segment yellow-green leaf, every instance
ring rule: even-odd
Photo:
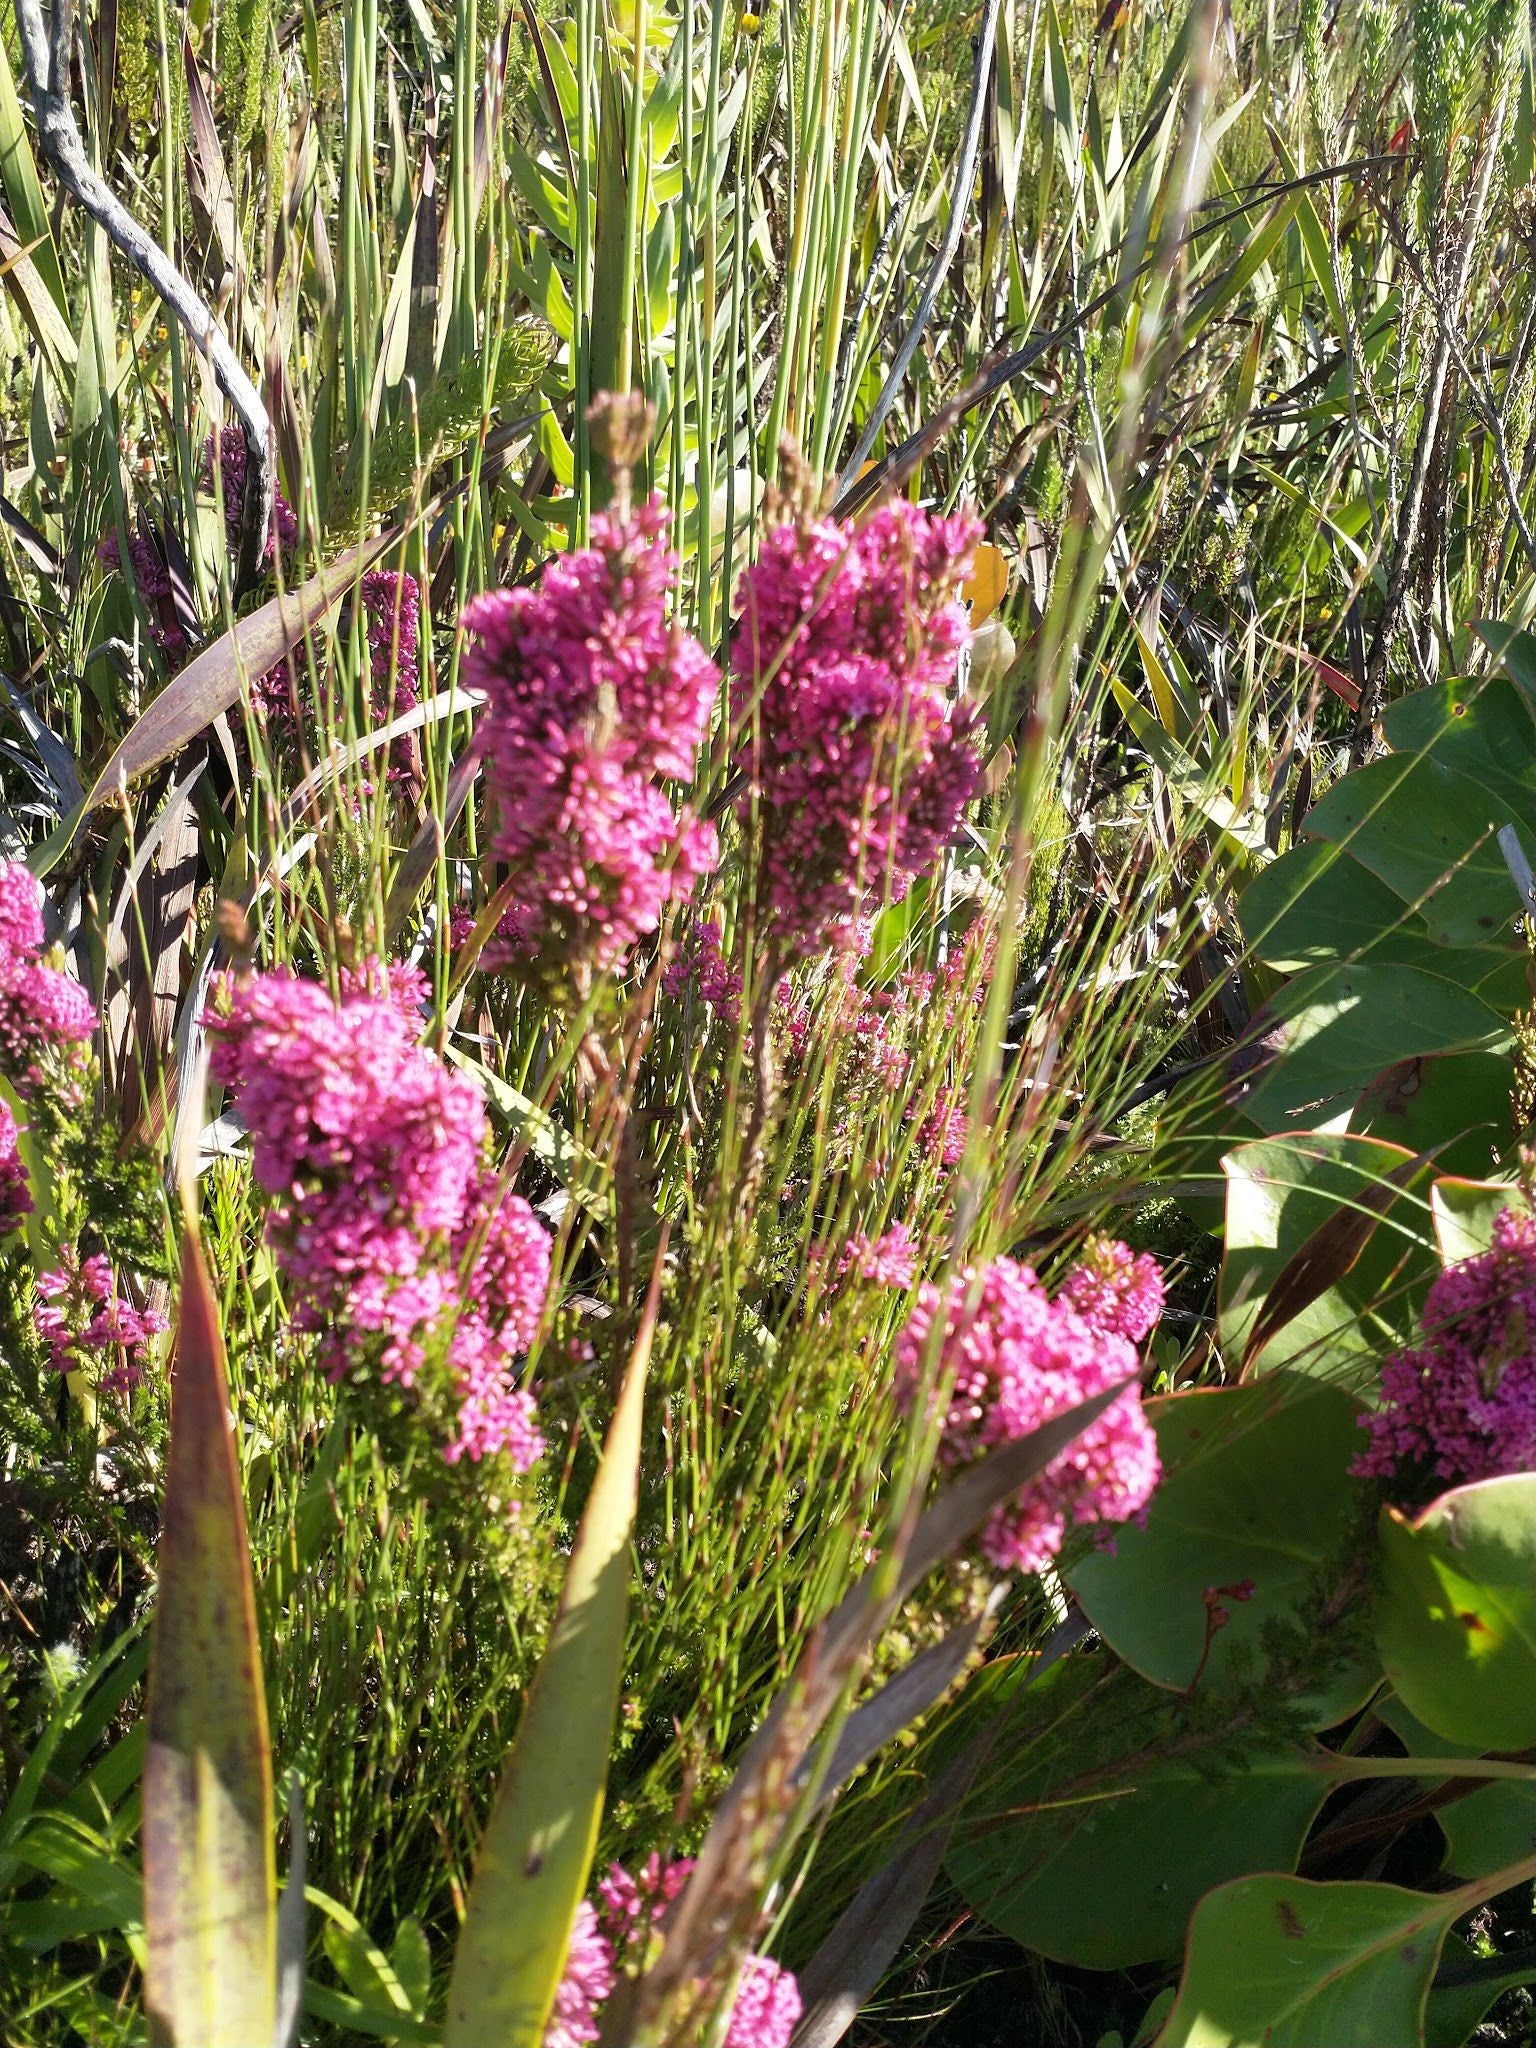
[[[624,1653],[632,1523],[635,1511],[645,1382],[655,1321],[660,1263],[570,1560],[550,1641],[532,1683],[494,1808],[482,1840],[449,1992],[442,2048],[539,2048],[562,1970],[574,1918],[588,1880],[602,1806]]]

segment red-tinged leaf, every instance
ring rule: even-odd
[[[276,1896],[270,1755],[248,1547],[220,1332],[213,1295],[191,1223],[184,1236],[181,1299],[149,1679],[142,1826],[146,1937],[145,1998],[151,2042],[158,2048],[267,2048],[274,2038],[276,2011]]]
[[[1359,687],[1351,676],[1323,658],[1300,649],[1301,660],[1317,677],[1326,686],[1352,710],[1358,710],[1360,699]]]
[[[1349,1205],[1341,1204],[1298,1248],[1271,1283],[1248,1339],[1242,1369],[1245,1374],[1273,1339],[1325,1293],[1334,1288],[1357,1263],[1380,1222],[1397,1197],[1427,1164],[1427,1156],[1418,1154],[1357,1195]]]
[[[243,681],[266,673],[296,647],[368,567],[401,542],[396,530],[352,548],[297,590],[279,593],[203,650],[167,684],[134,723],[90,789],[82,815],[89,814],[185,746],[239,699]]]

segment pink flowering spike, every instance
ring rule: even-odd
[[[33,1324],[48,1353],[50,1366],[62,1373],[81,1371],[90,1375],[100,1390],[125,1396],[142,1379],[148,1347],[169,1325],[157,1311],[139,1310],[118,1293],[110,1261],[100,1254],[81,1262],[69,1252],[61,1268],[38,1275]]]
[[[243,430],[238,426],[225,426],[217,440],[223,512],[227,541],[232,551],[238,548],[248,460],[248,451]],[[272,521],[262,554],[263,564],[270,566],[279,550],[286,556],[298,545],[298,521],[280,486],[275,483]],[[202,480],[205,488],[212,489],[215,442],[211,434],[205,449]]]
[[[18,1125],[9,1105],[0,1097],[0,1238],[19,1225],[23,1217],[33,1211],[25,1167],[20,1152]]]
[[[674,810],[659,781],[692,779],[719,676],[703,649],[666,616],[677,563],[665,543],[667,516],[655,500],[625,520],[602,517],[593,522],[593,545],[552,562],[537,588],[490,592],[467,607],[462,622],[471,637],[463,668],[465,682],[487,694],[480,737],[496,813],[493,847],[513,883],[500,945],[487,951],[487,965],[516,961],[560,979],[617,969],[638,940],[656,928],[667,903],[684,899],[719,860],[714,829]]]
[[[941,1432],[941,1457],[951,1465],[968,1461],[1001,1442],[1016,1440],[1089,1398],[1137,1375],[1137,1354],[1127,1338],[1088,1323],[1065,1298],[1048,1299],[1031,1269],[1005,1257],[961,1273],[944,1290],[927,1283],[896,1349],[897,1392],[906,1407],[915,1400],[929,1355],[930,1334],[939,1328],[939,1369],[950,1389]],[[1055,1558],[1072,1524],[1122,1522],[1141,1512],[1161,1476],[1155,1438],[1142,1411],[1138,1386],[1131,1384],[1017,1499],[996,1511],[983,1535],[982,1550],[1000,1568],[1036,1572]]]
[[[1077,1264],[1063,1284],[1060,1295],[1090,1326],[1139,1344],[1158,1323],[1164,1308],[1164,1286],[1160,1268],[1150,1254],[1135,1255],[1122,1243],[1104,1236],[1094,1236],[1088,1240]]]
[[[733,716],[742,724],[743,816],[762,820],[760,892],[776,947],[783,957],[858,948],[873,904],[900,899],[953,839],[979,773],[975,708],[955,699],[956,664],[969,633],[959,595],[979,528],[969,518],[940,519],[902,502],[884,507],[858,528],[824,519],[776,528],[745,577],[741,614],[733,640]]]
[[[713,920],[706,918],[689,926],[661,978],[664,991],[681,1002],[694,1001],[713,1013],[729,1028],[739,1022],[742,976],[726,962],[720,928]]]
[[[1421,1346],[1389,1357],[1381,1372],[1379,1408],[1361,1420],[1371,1440],[1353,1467],[1358,1475],[1389,1479],[1420,1492],[1536,1468],[1536,1219],[1512,1206],[1496,1217],[1490,1250],[1445,1268],[1430,1287],[1421,1320]]]
[[[44,947],[43,891],[37,879],[22,862],[0,861],[0,957],[36,955]]]
[[[617,1983],[613,1947],[599,1925],[597,1913],[590,1903],[583,1900],[577,1909],[563,1973],[544,2034],[542,2048],[585,2048],[600,2038],[600,2010]]]
[[[0,861],[0,1072],[26,1095],[42,1085],[47,1067],[69,1066],[93,1034],[97,1015],[85,990],[68,975],[43,961],[44,935],[41,887],[22,863]]]
[[[768,1958],[749,1955],[739,1983],[725,2038],[725,2048],[787,2048],[802,2014],[802,2002],[797,1981],[793,1974]]]
[[[884,1235],[872,1240],[862,1233],[854,1233],[848,1240],[838,1260],[837,1273],[841,1276],[851,1270],[874,1285],[902,1289],[910,1286],[916,1274],[918,1248],[907,1226],[898,1221]]]
[[[429,991],[419,971],[374,961],[342,974],[339,998],[319,985],[278,972],[225,983],[205,1021],[212,1039],[211,1072],[228,1087],[251,1134],[255,1177],[270,1198],[267,1233],[289,1286],[296,1329],[316,1336],[320,1369],[334,1380],[374,1377],[452,1415],[441,1447],[449,1464],[502,1458],[515,1474],[528,1471],[545,1448],[533,1395],[517,1384],[516,1363],[538,1334],[550,1280],[550,1239],[523,1198],[503,1189],[484,1164],[486,1121],[481,1090],[418,1044]]]

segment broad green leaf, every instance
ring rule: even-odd
[[[1244,1088],[1241,1098],[1243,1113],[1266,1131],[1293,1129],[1300,1118],[1313,1127],[1348,1112],[1361,1092],[1389,1065],[1445,1052],[1506,1052],[1511,1042],[1511,1022],[1455,980],[1439,973],[1433,948],[1422,965],[1370,961],[1311,970],[1290,982],[1266,1009],[1277,1052]]]
[[[945,1863],[952,1880],[981,1917],[1027,1947],[1061,1962],[1096,1969],[1120,1969],[1169,1958],[1179,1953],[1190,1911],[1210,1887],[1254,1870],[1290,1867],[1329,1786],[1312,1751],[1295,1744],[1233,1759],[1212,1743],[1166,1754],[1176,1727],[1174,1702],[1104,1656],[1079,1654],[1051,1668],[1036,1684],[1019,1686],[995,1746],[992,1766],[967,1803]]]
[[[1461,1879],[1476,1879],[1515,1861],[1536,1847],[1536,1781],[1504,1779],[1479,1785],[1473,1780],[1452,1780],[1447,1788],[1458,1795],[1436,1806],[1435,1818],[1446,1841],[1445,1868]],[[1374,1704],[1375,1713],[1398,1736],[1411,1756],[1471,1758],[1481,1753],[1446,1739],[1428,1728],[1393,1694]]]
[[[1375,1633],[1387,1675],[1404,1703],[1431,1731],[1477,1752],[1520,1750],[1536,1744],[1536,1473],[1491,1479],[1454,1489],[1412,1521],[1386,1508],[1379,1522],[1382,1580]]]
[[[1340,845],[1423,917],[1436,944],[1468,946],[1508,937],[1520,903],[1495,837],[1498,827],[1514,824],[1530,858],[1534,843],[1528,822],[1483,781],[1450,768],[1433,753],[1388,756],[1344,776],[1313,808],[1306,819],[1306,835]]]
[[[1437,1266],[1421,1199],[1406,1192],[1376,1224],[1352,1265],[1266,1342],[1257,1359],[1249,1359],[1250,1343],[1271,1289],[1303,1246],[1342,1209],[1374,1211],[1382,1182],[1412,1166],[1412,1154],[1376,1139],[1311,1131],[1239,1145],[1221,1161],[1227,1185],[1225,1247],[1219,1289],[1218,1329],[1224,1354],[1234,1366],[1247,1359],[1247,1371],[1262,1373],[1285,1367],[1323,1376],[1373,1377],[1380,1350],[1409,1341],[1421,1288]]]
[[[1475,1181],[1442,1175],[1431,1188],[1431,1211],[1442,1262],[1448,1266],[1489,1250],[1495,1220],[1509,1204],[1514,1190],[1507,1182]]]
[[[1432,1897],[1383,1884],[1313,1882],[1262,1874],[1222,1887],[1203,1900],[1192,1919],[1183,1983],[1158,2048],[1388,2048],[1414,2048],[1421,2040],[1426,1999],[1446,1933],[1453,1919],[1467,1909],[1460,1892]]]
[[[270,1756],[245,1521],[217,1310],[191,1219],[184,1229],[180,1307],[149,1675],[142,1818],[146,1942],[145,2001],[151,2042],[163,2048],[265,2048],[274,2036],[276,1984],[276,1896]]]
[[[478,1852],[472,1889],[454,1963],[443,2036],[444,2048],[539,2048],[563,1967],[573,1922],[589,1876],[605,1789],[625,1646],[631,1531],[637,1496],[645,1383],[657,1309],[658,1268],[570,1560],[550,1640],[530,1687],[504,1776]]]
[[[1355,1510],[1358,1487],[1349,1470],[1362,1445],[1359,1404],[1340,1389],[1314,1379],[1278,1373],[1253,1384],[1188,1392],[1148,1403],[1165,1472],[1143,1522],[1117,1529],[1113,1548],[1091,1553],[1067,1575],[1085,1614],[1116,1654],[1153,1683],[1182,1692],[1202,1678],[1219,1684],[1235,1662],[1259,1656],[1264,1629],[1294,1615],[1327,1560],[1341,1551]],[[1305,1703],[1315,1726],[1329,1726],[1369,1693],[1376,1676],[1351,1665],[1329,1676]],[[1252,1598],[1218,1595],[1228,1623],[1210,1631],[1206,1590],[1252,1583]]]

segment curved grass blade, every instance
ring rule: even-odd
[[[442,2048],[539,2048],[562,1971],[574,1917],[586,1886],[603,1802],[625,1642],[631,1530],[636,1504],[645,1382],[657,1313],[662,1262],[660,1254],[601,1461],[573,1548],[550,1641],[533,1680],[496,1802],[482,1840],[449,1992]]]
[[[156,1606],[151,1642],[142,1822],[146,1943],[145,1990],[150,2042],[157,2048],[265,2048],[274,2038],[276,2015],[276,1906],[271,1767],[247,1539],[218,1317],[197,1237],[189,1219],[183,1242],[182,1282]]]

